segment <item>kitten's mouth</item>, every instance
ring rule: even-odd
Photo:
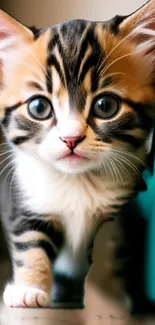
[[[76,161],[79,160],[89,160],[87,158],[73,152],[70,153],[63,157],[63,159],[76,160]]]
[[[73,153],[75,152],[71,152],[65,155],[65,156],[60,159],[63,160],[63,161],[75,166],[82,164],[87,161],[89,160],[89,159],[79,154]]]
[[[66,152],[66,154],[65,154],[57,160],[57,168],[64,172],[71,173],[76,173],[88,171],[90,168],[90,166],[94,166],[91,158],[88,157],[86,152],[79,152],[78,148],[74,148],[76,149],[73,151]]]

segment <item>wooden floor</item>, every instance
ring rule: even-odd
[[[86,286],[85,308],[82,310],[65,310],[43,309],[16,309],[4,307],[1,298],[0,311],[0,325],[67,325],[150,325],[155,324],[155,321],[131,319],[123,306],[121,299],[122,292],[120,283],[116,279],[109,276],[109,266],[107,260],[105,265],[103,258],[105,259],[105,251],[109,256],[112,243],[111,241],[111,246],[107,247],[106,242],[103,246],[103,239],[101,244],[101,240],[103,235],[101,231],[98,242],[98,243],[95,247],[94,255],[95,262],[89,275]],[[8,258],[7,260],[4,253],[0,261],[0,290],[1,294],[5,283],[9,277],[9,269]],[[109,232],[105,229],[108,235]]]
[[[86,296],[85,303],[86,307],[82,310],[64,310],[42,309],[14,309],[5,307],[1,301],[0,318],[0,325],[63,325],[105,325],[142,325],[146,325],[150,324],[146,321],[139,321],[133,320],[129,317],[127,313],[121,304],[119,304],[113,296],[113,299],[109,297],[105,294],[96,286],[89,279],[86,288]],[[5,281],[7,277],[8,268],[8,264],[5,260],[1,262],[0,275],[1,273],[1,292]]]
[[[146,320],[137,320],[131,319],[127,313],[124,309],[115,299],[111,299],[104,294],[94,285],[90,283],[87,283],[86,294],[86,298],[85,302],[86,306],[84,310],[63,310],[41,309],[12,309],[4,307],[1,302],[0,317],[0,325],[64,325],[127,325],[148,325],[155,324],[155,322],[150,322]],[[1,271],[6,275],[7,266],[5,262],[1,266]]]

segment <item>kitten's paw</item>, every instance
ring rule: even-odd
[[[49,307],[50,305],[50,294],[40,289],[35,288],[26,286],[23,286],[8,284],[5,289],[4,293],[3,294],[3,300],[5,305],[9,307]]]

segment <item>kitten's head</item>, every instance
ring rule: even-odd
[[[89,22],[81,20],[76,20],[49,28],[40,30],[27,28],[0,10],[0,118],[7,138],[19,152],[24,152],[30,155],[38,156],[52,167],[67,173],[74,173],[87,171],[91,169],[99,169],[106,164],[112,164],[112,157],[115,163],[122,163],[120,153],[122,151],[135,154],[143,145],[149,133],[155,111],[155,65],[154,61],[155,53],[155,0],[152,0],[131,16],[125,17],[117,17],[107,22]]]

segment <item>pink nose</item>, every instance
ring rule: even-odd
[[[74,149],[78,143],[82,141],[84,138],[84,136],[75,136],[73,137],[61,137],[60,139],[67,144],[68,148],[70,149]]]

